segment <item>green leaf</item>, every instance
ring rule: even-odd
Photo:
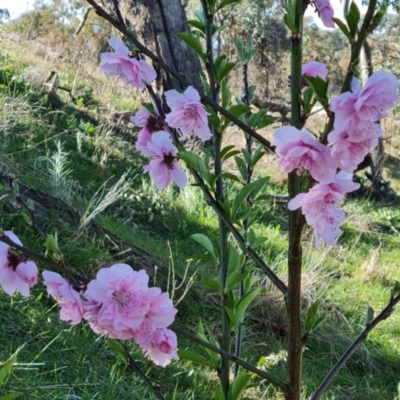
[[[253,182],[254,184],[254,191],[252,192],[252,196],[255,197],[257,196],[259,192],[263,189],[265,185],[269,182],[270,178],[268,177],[263,177]]]
[[[238,118],[238,117],[247,112],[251,110],[251,107],[249,106],[244,105],[240,104],[238,104],[231,106],[228,110],[228,112]]]
[[[196,11],[194,12],[196,13],[194,13],[196,17],[197,17],[200,22],[202,22],[205,27],[206,23],[206,19],[203,12],[198,10]]]
[[[108,338],[107,340],[109,344],[116,352],[117,353],[122,356],[125,361],[128,362],[128,357],[124,349],[124,348],[120,342],[114,339],[112,339]]]
[[[227,290],[231,290],[234,286],[242,281],[246,278],[248,274],[246,273],[245,273],[234,272],[230,274],[227,280],[226,289]]]
[[[242,268],[245,258],[244,254],[239,254],[239,252],[237,248],[231,243],[229,243],[228,246],[228,265],[229,273],[236,272],[237,272]]]
[[[219,386],[218,386],[215,391],[214,398],[214,400],[226,400],[221,387]]]
[[[228,398],[230,400],[237,400],[241,394],[246,388],[247,385],[251,378],[251,373],[241,373],[236,377],[231,386],[229,391]]]
[[[380,24],[385,16],[387,12],[387,8],[388,4],[387,0],[384,0],[380,7],[378,11],[373,17],[370,25],[368,28],[368,33],[372,33]]]
[[[246,181],[247,179],[247,166],[243,159],[237,156],[235,156],[235,161],[239,171],[243,179],[243,181]]]
[[[241,206],[242,204],[250,194],[254,188],[254,182],[244,186],[238,193],[235,198],[233,202],[232,209],[232,218],[234,219],[237,212]]]
[[[225,155],[226,156],[222,158],[222,161],[225,161],[234,156],[241,153],[239,150],[233,150],[231,151]]]
[[[259,236],[257,237],[256,237],[254,241],[251,243],[251,247],[254,249],[258,248],[258,247],[268,239],[267,237]]]
[[[217,176],[214,174],[208,172],[204,172],[200,174],[203,178],[208,184],[211,190],[214,191],[214,186],[216,179],[217,181]]]
[[[350,32],[351,39],[352,38],[354,38],[358,30],[358,25],[360,18],[360,13],[358,7],[354,1],[352,1],[349,11],[349,13],[345,16]]]
[[[233,38],[234,42],[234,43],[237,49],[238,53],[240,59],[242,64],[246,64],[247,57],[243,42],[241,40]]]
[[[31,215],[26,209],[22,209],[20,213],[23,218],[28,225],[32,225],[32,220]]]
[[[222,80],[221,83],[221,104],[223,108],[228,108],[231,102],[231,93],[228,85],[226,81],[227,80]]]
[[[236,65],[236,63],[231,62],[227,62],[219,68],[216,72],[217,81],[220,82],[222,81]]]
[[[248,149],[243,149],[241,150],[245,160],[247,164],[251,166],[252,164],[251,156],[247,150]]]
[[[360,20],[361,16],[360,11],[357,5],[354,1],[352,1],[350,7],[349,14],[351,14],[354,20],[358,24]]]
[[[227,6],[235,3],[240,3],[241,0],[223,0],[219,5],[217,8],[217,11],[222,9]]]
[[[231,327],[236,327],[237,323],[235,314],[234,313],[230,308],[226,307],[225,306],[225,310],[229,318]]]
[[[220,284],[217,280],[213,279],[209,279],[207,280],[203,280],[202,283],[206,286],[212,289],[217,291],[221,291],[222,289]]]
[[[296,28],[294,16],[291,14],[288,13],[284,15],[284,21],[286,25],[288,28],[292,33],[296,31]]]
[[[263,288],[259,286],[259,288],[254,289],[246,293],[246,295],[241,298],[238,303],[236,309],[237,320],[240,321],[248,307],[257,295],[262,292]]]
[[[317,315],[320,304],[320,300],[317,300],[311,305],[307,312],[305,321],[304,325],[307,332],[311,332],[313,323]]]
[[[394,284],[393,289],[392,287],[391,293],[392,297],[397,296],[399,293],[400,295],[400,283],[399,281],[395,281]]]
[[[274,123],[275,121],[275,119],[274,118],[270,116],[266,116],[257,123],[256,127],[257,129],[261,129],[266,127]]]
[[[332,19],[339,28],[345,35],[349,40],[351,43],[352,39],[352,38],[349,30],[347,26],[344,22],[337,18],[332,18]]]
[[[230,145],[225,147],[221,150],[221,158],[224,158],[225,154],[226,154],[237,146],[234,145]]]
[[[182,151],[178,151],[177,154],[179,158],[183,160],[186,164],[194,169],[201,174],[207,172],[208,172],[208,170],[202,158],[198,155],[194,153],[190,152]]]
[[[367,310],[367,313],[365,317],[365,325],[368,325],[374,318],[374,310],[373,308],[369,306]]]
[[[197,354],[192,351],[188,350],[178,350],[177,352],[180,359],[184,360],[188,360],[202,365],[207,365],[208,363],[208,361],[202,356]]]
[[[222,174],[224,178],[226,178],[237,182],[242,183],[240,179],[235,175],[234,174],[225,172],[225,173]]]
[[[2,385],[5,379],[9,373],[11,371],[12,367],[16,361],[17,355],[25,345],[26,344],[24,344],[16,350],[14,354],[6,361],[5,362],[0,364],[0,386]]]
[[[195,53],[199,55],[200,58],[204,61],[205,61],[205,54],[204,54],[202,46],[198,37],[191,33],[183,32],[177,34],[177,36],[187,44]]]
[[[218,202],[218,203],[221,207],[225,213],[228,218],[231,218],[231,211],[230,206],[229,199],[227,196],[223,202],[219,201]]]
[[[254,167],[262,157],[265,153],[263,144],[262,146],[261,144],[252,155],[251,160],[251,165]]]
[[[192,26],[196,28],[201,31],[201,32],[205,34],[205,26],[201,21],[195,20],[188,20],[187,23]]]
[[[218,253],[219,253],[214,247],[213,243],[212,242],[208,237],[203,234],[195,234],[191,235],[191,238],[201,245],[217,260],[219,259]]]
[[[248,292],[253,285],[257,282],[258,282],[259,278],[257,276],[253,275],[247,275],[249,276],[245,278],[244,282],[244,286],[245,292]]]
[[[305,79],[314,92],[320,102],[325,101],[327,101],[327,94],[329,85],[329,81],[325,80],[318,76],[316,77],[310,77],[304,76]]]

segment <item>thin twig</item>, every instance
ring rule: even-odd
[[[367,337],[370,332],[381,322],[389,317],[395,306],[400,300],[400,294],[395,297],[392,296],[388,304],[377,317],[370,322],[359,336],[345,352],[337,362],[326,377],[318,388],[313,394],[310,400],[318,400],[325,391],[331,382],[343,366],[361,344]]]
[[[127,356],[128,360],[128,366],[131,371],[134,371],[138,373],[142,379],[151,390],[154,394],[159,400],[165,400],[165,398],[162,394],[161,392],[161,388],[153,384],[153,383],[143,371],[133,357],[130,352],[127,346],[120,340],[117,341],[120,343],[124,350]]]

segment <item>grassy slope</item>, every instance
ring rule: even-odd
[[[108,189],[128,167],[132,168],[131,177],[137,175],[124,201],[119,201],[98,217],[99,222],[122,237],[140,246],[182,274],[193,254],[200,250],[189,237],[196,232],[215,232],[216,222],[214,216],[201,202],[198,190],[190,187],[179,193],[174,188],[160,194],[140,175],[141,160],[130,147],[103,131],[83,123],[72,116],[49,108],[44,95],[39,95],[26,84],[17,82],[11,89],[9,83],[0,91],[1,167],[16,174],[19,180],[59,195],[83,212],[88,206],[89,200],[106,179]],[[335,248],[314,250],[308,240],[310,235],[305,234],[306,260],[304,279],[304,309],[317,298],[321,299],[327,322],[309,339],[304,355],[304,385],[306,394],[310,394],[340,354],[363,327],[363,321],[368,306],[380,311],[389,297],[391,280],[400,279],[397,263],[400,257],[400,214],[397,201],[387,205],[371,201],[350,199],[346,205],[349,217],[344,234]],[[25,399],[146,399],[152,397],[137,377],[127,373],[122,362],[109,348],[104,338],[98,338],[85,326],[72,327],[59,321],[54,303],[38,285],[30,298],[0,296],[1,359],[6,359],[20,344],[27,343],[19,357],[19,364],[7,382],[6,390],[19,390]],[[394,399],[400,379],[400,313],[395,311],[390,319],[380,325],[335,380],[326,399]],[[270,369],[278,375],[284,376],[284,346],[285,324],[282,303],[275,291],[270,291],[252,307],[243,356]],[[167,369],[155,368],[133,348],[134,353],[145,370],[164,390],[168,399],[210,399],[217,378],[214,373],[186,362],[175,363]],[[57,225],[61,247],[71,265],[85,272],[109,265],[116,260],[102,248],[101,241],[84,236],[71,240],[77,234],[64,225],[61,229],[56,216],[45,224],[50,233]],[[259,211],[264,225],[258,232],[268,238],[262,248],[263,256],[284,277],[285,269],[285,207],[266,202],[265,207]],[[40,251],[43,243],[20,216],[19,210],[1,202],[0,207],[0,228],[15,230],[25,244]],[[179,306],[178,323],[193,330],[200,315],[218,333],[219,327],[213,307],[200,304],[187,297]],[[0,69],[9,71],[9,77],[17,79],[28,65],[21,63],[22,53],[10,51],[13,57],[2,57]],[[208,264],[190,262],[189,275],[198,269],[196,281],[218,275]],[[51,174],[58,139],[65,154],[64,174]],[[260,387],[248,393],[259,399],[281,398],[273,389],[260,382]],[[273,176],[274,184],[266,189],[271,193],[279,193],[279,179]],[[181,339],[180,348],[193,347]],[[63,76],[68,77],[68,69],[64,66]],[[391,165],[393,179],[397,169]]]

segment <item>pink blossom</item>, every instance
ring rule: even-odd
[[[120,339],[129,339],[134,337],[134,330],[139,328],[150,308],[149,299],[147,294],[148,290],[148,274],[143,270],[137,272],[132,270],[130,266],[126,264],[116,264],[109,268],[103,268],[98,271],[96,278],[89,283],[85,292],[84,296],[89,302],[88,306],[85,305],[85,319],[92,323],[99,330],[106,330],[111,338]]]
[[[302,75],[309,77],[317,77],[317,76],[324,80],[326,80],[327,74],[328,74],[328,70],[325,64],[320,62],[315,61],[311,61],[302,66]]]
[[[162,292],[159,288],[155,287],[149,289],[148,293],[150,306],[149,312],[146,315],[142,324],[136,332],[134,337],[136,342],[143,347],[148,346],[152,340],[157,329],[166,328],[173,323],[177,312],[177,309],[173,307],[173,304],[167,292]]]
[[[142,127],[139,133],[138,138],[136,142],[136,149],[146,155],[150,155],[147,146],[148,143],[151,139],[153,132],[164,130],[164,128],[161,122],[158,118],[154,117],[153,114],[144,107],[142,107],[131,119],[137,126]]]
[[[276,153],[279,158],[278,162],[282,167],[285,172],[291,172],[296,169],[299,175],[302,173],[303,169],[307,169],[313,178],[321,182],[328,183],[334,179],[336,172],[336,164],[330,153],[330,149],[319,142],[304,128],[300,131],[293,126],[278,128],[274,133],[274,139],[272,143],[276,148]]]
[[[164,328],[157,330],[151,343],[149,346],[143,347],[147,355],[151,358],[154,363],[159,366],[166,367],[170,363],[172,359],[178,360],[179,358],[176,352],[177,346],[177,339],[176,334],[172,331],[168,329]]]
[[[70,321],[74,325],[80,323],[83,317],[83,313],[84,311],[82,299],[79,293],[60,275],[56,273],[48,271],[44,271],[42,274],[44,279],[44,284],[47,288],[47,292],[56,300],[60,307],[60,319],[64,321]]]
[[[11,296],[17,290],[25,297],[29,296],[30,292],[29,288],[36,284],[38,275],[38,268],[34,262],[26,259],[11,251],[10,246],[0,241],[0,285],[7,294]],[[4,234],[15,243],[22,246],[22,244],[18,237],[11,231],[5,231]]]
[[[170,113],[166,115],[166,122],[170,127],[180,129],[184,136],[194,132],[201,140],[209,140],[211,137],[211,133],[208,124],[208,120],[207,116],[210,115],[205,109],[200,100],[199,92],[190,85],[182,94],[174,90],[164,92],[168,106],[172,109]]]
[[[153,67],[143,60],[139,60],[130,56],[128,47],[118,38],[111,38],[108,42],[111,47],[115,50],[115,53],[106,52],[101,54],[101,63],[100,67],[103,71],[105,73],[112,76],[117,76],[127,83],[131,84],[134,88],[144,89],[145,83],[149,83],[156,79],[157,74]]]
[[[332,19],[334,15],[334,11],[331,5],[329,0],[314,0],[314,4],[318,13],[318,14],[322,21],[325,26],[329,28],[333,28],[335,27],[334,23]]]
[[[302,213],[305,217],[308,224],[314,226],[314,234],[316,238],[316,244],[318,244],[318,237],[321,236],[323,240],[329,244],[334,244],[337,238],[341,233],[339,226],[344,221],[344,213],[337,208],[338,203],[343,200],[345,194],[354,191],[360,187],[359,183],[352,182],[352,175],[340,170],[332,182],[328,184],[319,183],[310,189],[308,193],[301,193],[289,201],[288,207],[291,211],[302,207]]]
[[[154,181],[157,188],[161,190],[165,188],[173,181],[181,188],[187,185],[187,178],[183,170],[179,167],[178,160],[176,156],[177,149],[173,145],[170,140],[169,136],[166,132],[160,131],[153,134],[147,146],[147,151],[150,156],[154,157],[150,164],[144,167],[144,172],[151,172]]]
[[[370,124],[387,115],[387,111],[394,105],[398,98],[397,92],[399,85],[399,80],[392,74],[385,72],[376,72],[369,77],[363,89],[356,78],[353,78],[351,84],[351,91],[343,93],[339,95],[331,101],[331,107],[335,114],[335,119],[334,128],[339,131],[346,130],[351,134],[353,132],[361,132],[369,129],[373,129]],[[362,139],[358,141],[363,141],[366,139]]]
[[[358,166],[364,159],[370,150],[370,149],[378,145],[378,136],[373,137],[362,142],[356,142],[349,140],[351,139],[348,133],[344,131],[338,134],[337,132],[333,131],[328,135],[329,142],[334,140],[334,144],[331,149],[331,153],[339,168],[349,173],[351,173],[356,170]]]
[[[399,81],[392,73],[379,71],[372,74],[368,79],[364,87],[360,91],[357,99],[354,105],[354,109],[358,116],[363,119],[373,120],[375,121],[387,116],[387,111],[392,108],[398,99]]]
[[[319,246],[319,238],[321,237],[324,241],[326,243],[332,246],[336,245],[336,239],[344,232],[340,229],[340,225],[345,219],[345,215],[344,211],[337,208],[331,208],[314,224],[314,233],[315,247],[318,248]]]

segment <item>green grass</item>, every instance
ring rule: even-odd
[[[189,294],[179,305],[177,323],[194,332],[199,318],[208,323],[218,339],[221,332],[216,294],[202,287],[201,280],[219,277],[217,268],[207,261],[196,261],[195,255],[204,251],[190,236],[195,233],[217,235],[217,218],[203,201],[200,190],[192,185],[180,191],[174,187],[159,193],[141,171],[145,161],[126,143],[99,127],[95,127],[64,111],[52,110],[43,95],[19,78],[18,67],[12,60],[3,58],[0,62],[0,71],[13,69],[0,92],[1,169],[15,174],[18,180],[59,197],[82,212],[88,208],[90,200],[106,180],[106,192],[130,167],[132,182],[128,191],[97,217],[96,221],[126,241],[139,246],[181,276],[186,268],[195,281],[191,290],[198,296]],[[313,232],[304,232],[303,312],[317,299],[321,299],[321,312],[327,320],[308,340],[304,353],[304,400],[315,389],[343,351],[363,329],[367,308],[372,307],[377,314],[387,303],[394,280],[400,280],[400,212],[398,199],[389,204],[366,199],[354,199],[346,201],[347,220],[344,226],[344,233],[334,248],[322,247],[316,251],[310,241]],[[0,360],[6,360],[21,344],[26,343],[5,386],[7,392],[22,392],[22,399],[153,399],[152,395],[136,375],[127,371],[123,361],[109,347],[105,338],[96,336],[84,325],[73,327],[59,321],[56,307],[41,285],[36,286],[27,300],[18,295],[10,298],[0,291]],[[400,381],[400,313],[396,309],[389,319],[378,326],[334,380],[324,400],[393,400],[398,395],[397,386]],[[251,262],[249,267],[267,289],[249,309],[242,357],[285,379],[285,337],[287,329],[282,298]],[[211,400],[218,380],[215,372],[188,362],[176,362],[165,369],[154,367],[132,343],[132,352],[144,370],[162,389],[167,399]],[[69,265],[92,277],[98,269],[116,262],[117,258],[104,247],[104,237],[79,236],[55,213],[42,222],[49,233],[57,231],[61,248]],[[266,200],[256,211],[261,223],[253,228],[267,239],[259,248],[263,259],[283,278],[286,273],[286,206]],[[19,208],[3,200],[0,204],[0,229],[13,229],[27,246],[39,252],[44,252],[43,241],[23,219]],[[283,398],[269,385],[255,377],[252,382],[258,387],[249,390],[248,396],[262,400]],[[272,182],[266,189],[267,194],[284,194],[284,187]],[[200,351],[196,346],[183,339],[179,341],[179,348]],[[184,286],[173,295],[177,300],[184,291]]]

